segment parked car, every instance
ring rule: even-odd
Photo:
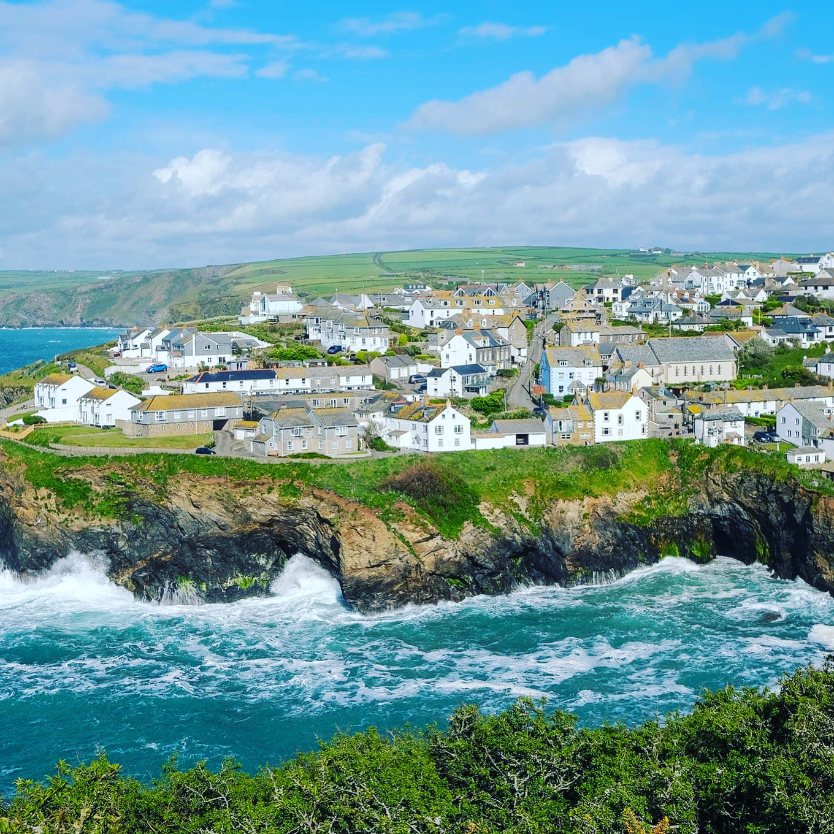
[[[99,378],[93,378],[92,381],[94,383],[98,386],[106,386],[107,384],[106,380]]]
[[[357,360],[357,354],[355,353],[351,353],[348,358],[349,358],[349,361],[354,362]]]
[[[422,393],[427,391],[427,384],[425,383],[421,385],[416,389],[418,393]]]
[[[199,447],[195,450],[195,454],[202,455],[216,455],[216,453],[213,449],[206,447]]]
[[[70,371],[78,369],[77,368],[77,363],[71,361],[69,362],[68,362],[67,366]]]
[[[167,364],[154,364],[146,369],[146,373],[164,373],[168,371],[168,367]]]
[[[546,411],[542,406],[538,406],[533,409],[533,414],[538,417],[543,418],[547,415]]]
[[[776,433],[764,430],[760,430],[755,432],[753,436],[754,441],[765,443],[778,442],[780,437]]]
[[[333,345],[327,349],[327,353],[331,355],[336,354],[342,352],[343,349],[341,345]]]
[[[426,376],[422,374],[414,374],[409,377],[409,384],[422,384],[427,382]]]

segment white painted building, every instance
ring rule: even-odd
[[[694,433],[696,443],[712,448],[725,444],[745,446],[744,417],[737,408],[722,410],[704,411],[694,417]]]
[[[389,349],[390,337],[388,328],[384,321],[371,316],[333,308],[332,311],[317,310],[315,315],[308,316],[306,320],[307,335],[310,340],[320,342],[324,348],[339,346],[346,352],[357,352],[362,351],[384,353]]]
[[[441,348],[441,366],[445,368],[465,365],[478,364],[492,374],[501,369],[511,368],[512,357],[510,344],[495,332],[486,330],[468,330],[466,331],[456,331],[454,336]]]
[[[34,393],[35,405],[38,410],[36,416],[41,417],[50,423],[61,422],[76,422],[79,412],[79,399],[88,392],[96,387],[93,383],[77,375],[52,373],[34,385]]]
[[[270,294],[259,291],[254,292],[248,306],[243,308],[239,316],[240,323],[245,325],[279,319],[283,317],[293,317],[301,311],[303,306],[301,302],[293,292],[292,287],[288,285],[278,285],[275,294]]]
[[[821,464],[826,462],[827,457],[825,451],[821,448],[810,446],[812,447],[801,447],[790,449],[786,454],[786,458],[788,463],[800,466],[812,466]]]
[[[437,398],[455,396],[460,397],[483,396],[488,392],[489,374],[481,365],[473,364],[437,369],[433,369],[427,376],[427,394],[432,398]]]
[[[777,413],[776,430],[780,439],[796,446],[816,446],[824,434],[834,428],[832,417],[834,413],[834,408],[821,402],[811,401],[794,401],[785,404]]]
[[[587,389],[592,387],[596,379],[603,376],[603,364],[597,346],[581,346],[577,347],[552,347],[543,351],[540,363],[540,375],[545,392],[561,399],[564,395],[574,393],[577,383]]]
[[[594,431],[594,439],[596,443],[645,439],[648,435],[648,407],[643,400],[629,392],[618,391],[616,392],[590,393],[587,397],[587,404],[593,415]]]
[[[95,387],[78,399],[78,413],[76,419],[80,424],[98,427],[116,427],[116,421],[130,421],[130,409],[141,402],[139,398],[128,392],[120,389],[115,390],[104,387]]]
[[[470,421],[447,401],[445,406],[418,402],[407,405],[393,413],[389,413],[382,419],[386,443],[401,449],[426,452],[443,452],[468,450],[472,448]]]

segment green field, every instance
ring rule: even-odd
[[[81,447],[106,448],[136,448],[183,449],[188,450],[203,446],[213,441],[213,434],[196,434],[165,437],[141,438],[126,437],[119,429],[97,429],[85,426],[51,426],[49,427],[39,427],[26,439],[27,443],[48,448],[50,443],[56,443]]]
[[[85,325],[126,326],[234,316],[255,290],[273,291],[277,283],[288,283],[307,299],[341,293],[386,291],[409,281],[425,281],[437,285],[469,280],[503,280],[508,282],[549,283],[561,280],[576,288],[600,276],[611,277],[633,274],[643,281],[653,277],[658,271],[675,263],[694,265],[716,260],[769,260],[786,253],[728,253],[658,254],[621,250],[560,247],[497,247],[493,248],[433,249],[297,258],[243,264],[145,272],[0,272],[0,326]],[[112,280],[97,280],[102,274],[114,276]],[[522,259],[524,268],[514,265]]]

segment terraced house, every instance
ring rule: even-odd
[[[126,391],[104,387],[94,387],[78,399],[79,411],[76,420],[83,425],[88,425],[98,427],[115,427],[117,422],[130,420],[130,409],[140,403],[140,399]]]
[[[561,347],[547,348],[542,354],[540,365],[541,380],[547,393],[561,399],[567,394],[583,393],[594,385],[595,380],[603,375],[603,364],[597,346],[581,346],[579,347]]]
[[[421,402],[413,403],[400,407],[394,406],[395,411],[387,413],[382,422],[386,443],[401,449],[426,452],[441,452],[467,450],[472,448],[470,421],[447,401],[446,407]]]
[[[457,330],[454,335],[440,350],[442,368],[478,364],[493,376],[499,369],[508,369],[511,365],[511,346],[507,341],[492,331],[475,330],[467,331]]]
[[[316,313],[307,317],[306,324],[308,340],[320,342],[326,348],[340,345],[345,351],[352,352],[364,351],[383,353],[389,349],[390,337],[388,328],[383,320],[363,313],[356,313],[336,308],[328,309],[319,308]]]
[[[254,454],[283,456],[313,452],[333,457],[356,453],[359,449],[358,421],[352,412],[345,408],[322,408],[316,409],[292,407],[279,410],[260,420],[255,435],[245,441],[246,448]]]
[[[243,405],[239,396],[232,393],[210,393],[157,396],[151,397],[130,408],[130,421],[117,421],[117,426],[121,428],[126,436],[141,437],[159,437],[163,436],[207,433],[223,427],[228,420],[240,420],[243,416]]]

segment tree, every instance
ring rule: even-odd
[[[774,354],[774,349],[760,338],[756,337],[749,340],[741,347],[738,353],[739,365],[739,370],[744,372],[765,370],[772,361]]]
[[[276,347],[268,352],[268,356],[273,359],[280,361],[302,361],[306,359],[314,359],[320,356],[319,351],[313,346],[296,343],[289,343],[287,345]]]

